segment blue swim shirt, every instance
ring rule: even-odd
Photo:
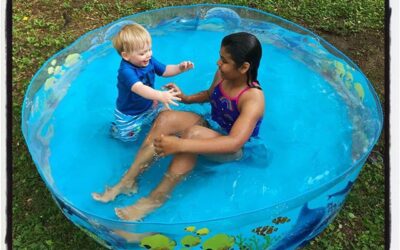
[[[167,66],[157,61],[153,56],[146,67],[138,67],[123,59],[121,61],[120,66],[118,72],[118,81],[117,85],[118,91],[118,95],[116,103],[116,106],[119,111],[127,115],[137,115],[142,113],[149,109],[153,105],[153,100],[146,99],[139,95],[131,91],[132,85],[139,81],[148,86],[154,89],[155,75],[156,74],[160,76],[165,72],[166,67]]]

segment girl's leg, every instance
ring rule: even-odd
[[[123,208],[116,208],[115,211],[118,217],[127,220],[138,220],[162,205],[169,196],[175,186],[192,170],[195,165],[197,158],[197,154],[176,154],[173,159],[165,176],[156,188],[146,197],[140,199],[133,205]],[[181,138],[213,138],[221,135],[220,134],[208,128],[196,125],[183,133]]]
[[[162,111],[156,119],[148,135],[144,141],[135,158],[128,171],[116,185],[110,188],[106,188],[105,192],[101,194],[97,193],[92,193],[93,199],[103,202],[108,202],[114,200],[116,196],[122,193],[127,194],[135,193],[137,190],[135,181],[137,176],[146,168],[150,165],[155,156],[155,153],[153,143],[153,139],[161,135],[161,134],[168,135],[176,134],[185,130],[203,121],[199,115],[190,112],[170,111]]]

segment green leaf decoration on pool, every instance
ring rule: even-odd
[[[244,237],[240,234],[235,237],[235,243],[238,247],[238,249],[242,250],[246,250],[261,249],[259,250],[269,249],[272,243],[272,238],[268,235],[264,236],[254,235],[251,237]]]
[[[189,226],[184,229],[184,230],[188,232],[193,232],[197,229],[196,228],[195,226]]]
[[[202,228],[196,231],[197,236],[198,235],[205,235],[209,234],[210,230],[207,228]]]
[[[66,57],[65,61],[64,66],[69,67],[70,67],[75,64],[81,59],[81,55],[77,53],[72,53],[74,54],[70,54]]]
[[[354,85],[354,87],[360,99],[363,100],[365,96],[365,94],[364,90],[362,86],[359,82],[356,82]]]
[[[208,239],[203,243],[202,248],[204,250],[228,250],[232,248],[235,243],[235,238],[231,236],[224,234],[218,234]]]
[[[56,78],[52,77],[51,77],[47,79],[44,84],[44,88],[46,91],[52,87],[54,85]]]
[[[341,78],[343,77],[345,73],[345,69],[343,64],[341,62],[335,61],[334,60],[334,65],[336,74]]]
[[[184,237],[181,240],[181,244],[186,247],[190,248],[191,247],[197,246],[201,242],[201,238],[198,236],[188,235]]]
[[[54,59],[51,61],[51,65],[54,66],[56,65],[57,61],[58,60]]]
[[[161,234],[157,234],[149,236],[148,236],[142,239],[140,243],[142,243],[139,245],[143,248],[154,250],[171,250],[175,248],[176,244],[177,243],[173,240],[172,240],[166,236]]]

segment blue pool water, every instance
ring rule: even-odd
[[[379,137],[382,126],[382,113],[378,99],[370,83],[358,67],[342,53],[318,36],[291,22],[261,11],[238,6],[204,4],[168,8],[135,14],[90,32],[48,60],[33,77],[25,96],[22,112],[22,130],[33,161],[56,202],[66,217],[102,245],[116,249],[181,249],[188,246],[192,249],[294,249],[304,245],[320,233],[334,218],[341,208],[372,148]],[[139,193],[131,197],[121,195],[115,201],[105,204],[92,200],[91,192],[103,192],[106,185],[114,186],[129,167],[147,131],[134,143],[123,143],[112,138],[109,133],[117,95],[116,80],[120,58],[111,45],[111,39],[122,26],[134,22],[142,23],[153,36],[153,55],[166,64],[178,63],[184,59],[195,62],[195,69],[176,77],[156,79],[156,89],[173,80],[188,95],[208,88],[214,75],[222,37],[230,33],[244,31],[254,33],[263,45],[263,56],[259,71],[259,79],[265,95],[266,107],[259,137],[248,142],[244,148],[244,156],[240,161],[218,164],[200,157],[193,172],[178,185],[165,205],[138,222],[118,220],[113,208],[129,205],[150,192],[162,178],[172,157],[167,157],[156,162],[139,180]],[[192,111],[207,116],[211,110],[208,104],[181,105],[175,109]]]
[[[171,199],[162,207],[144,219],[144,221],[172,223],[190,221],[197,221],[231,216],[264,208],[294,197],[326,182],[343,171],[340,166],[347,167],[351,161],[351,127],[346,106],[340,97],[324,78],[291,56],[291,52],[263,42],[263,57],[259,72],[259,79],[266,97],[266,109],[259,139],[246,146],[244,160],[232,163],[216,164],[200,158],[195,170],[174,192]],[[171,158],[159,161],[141,177],[139,182],[140,192],[132,197],[120,196],[113,202],[104,205],[91,199],[91,192],[103,192],[105,185],[114,185],[129,167],[141,142],[126,144],[109,137],[109,128],[117,95],[116,78],[120,57],[110,45],[83,54],[83,59],[90,62],[82,67],[77,77],[71,83],[67,92],[52,116],[53,134],[50,145],[51,150],[50,159],[51,172],[56,188],[65,199],[81,209],[105,218],[117,219],[113,208],[131,204],[140,197],[146,195],[159,182]],[[153,56],[165,63],[178,63],[183,60],[193,60],[196,69],[173,78],[157,78],[156,83],[157,88],[170,81],[176,82],[187,95],[208,88],[215,73],[221,39],[229,32],[192,31],[174,32],[165,37],[153,32]],[[206,115],[210,110],[209,104],[186,107],[182,103],[178,108],[184,108]]]

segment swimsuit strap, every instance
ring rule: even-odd
[[[237,95],[237,96],[235,99],[237,103],[241,95],[245,92],[251,88],[249,87],[248,87],[244,89]]]
[[[223,80],[221,80],[216,87],[218,87],[223,96],[224,96],[228,99],[232,101],[238,102],[240,96],[245,92],[251,88],[249,87],[244,88],[246,89],[241,90],[241,91],[237,96],[233,97],[232,98],[227,95],[222,88],[222,84]]]
[[[252,88],[248,86],[248,87],[244,89],[238,94],[236,98],[235,98],[238,103],[238,101],[239,99],[242,94],[248,90]],[[256,86],[258,86],[260,85],[256,82],[254,82],[252,83]]]

